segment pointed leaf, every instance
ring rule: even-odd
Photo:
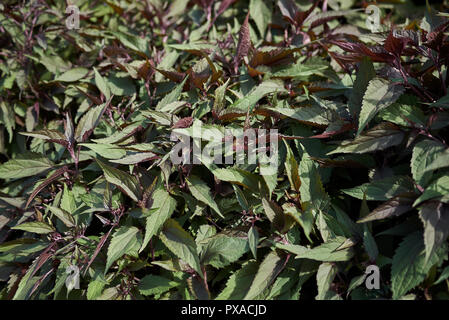
[[[29,222],[23,223],[17,226],[12,227],[11,229],[20,230],[41,234],[45,234],[53,232],[55,232],[55,229],[51,226],[46,223],[42,222],[36,222]]]
[[[250,288],[244,298],[244,300],[251,300],[255,298],[271,285],[278,275],[282,270],[284,266],[286,258],[280,255],[277,251],[272,251],[266,255],[262,263],[261,263],[252,283]]]
[[[75,82],[83,78],[87,75],[88,71],[88,69],[79,67],[80,68],[74,68],[67,71],[59,76],[55,78],[55,81],[68,82]]]
[[[202,246],[201,259],[201,263],[205,265],[211,265],[217,269],[222,268],[236,261],[249,250],[249,247],[247,239],[241,235],[229,235],[224,233],[220,233],[200,242],[201,244],[206,243]]]
[[[108,101],[111,95],[109,87],[106,81],[97,70],[96,68],[92,68],[94,69],[95,79],[95,83],[100,91],[101,91]]]
[[[209,186],[199,178],[195,176],[191,175],[188,179],[186,179],[189,189],[193,196],[198,200],[206,204],[214,210],[220,217],[224,218],[224,217],[215,201],[212,197]]]
[[[443,203],[434,201],[425,204],[421,206],[419,214],[424,226],[424,241],[426,253],[426,260],[428,260],[432,255],[446,240],[449,234],[449,206]]]
[[[234,64],[236,68],[238,67],[243,57],[247,56],[251,45],[251,43],[249,25],[249,18],[250,12],[248,12],[239,32],[239,37],[237,47],[236,58],[235,56]]]
[[[145,248],[153,236],[158,234],[160,230],[164,224],[170,217],[173,213],[176,207],[176,200],[172,198],[168,192],[163,189],[156,189],[153,195],[153,202],[151,210],[155,210],[146,218],[146,222],[145,235],[140,252]]]
[[[381,205],[364,217],[357,221],[357,223],[362,223],[371,221],[384,219],[389,217],[398,216],[413,209],[412,205],[416,197],[415,193],[406,193],[399,195],[386,202]]]
[[[97,162],[103,171],[106,179],[108,182],[113,184],[120,188],[121,190],[136,202],[141,198],[141,194],[137,180],[135,177],[125,172],[118,169],[112,167],[101,162],[100,160],[96,159]]]
[[[52,168],[54,164],[44,156],[40,154],[29,152],[26,153],[18,154],[16,158],[10,160],[0,165],[0,179],[17,179],[30,176],[38,175],[47,171]]]
[[[196,243],[189,233],[187,233],[174,219],[169,219],[165,224],[159,236],[162,241],[166,247],[178,257],[187,263],[202,277],[203,276],[198,255]]]
[[[109,245],[107,253],[107,260],[105,270],[105,274],[109,269],[113,263],[124,255],[136,250],[140,245],[141,239],[139,231],[136,227],[123,226],[118,229],[115,232],[112,236],[110,245]]]
[[[85,141],[98,124],[102,115],[106,109],[107,104],[104,104],[91,108],[80,120],[76,128],[75,137],[76,141],[81,142]]]
[[[50,206],[47,206],[48,209],[63,222],[66,226],[70,228],[76,226],[75,221],[73,217],[70,213],[65,210],[58,208]]]
[[[353,118],[358,119],[362,106],[363,97],[370,81],[376,76],[374,68],[372,61],[368,57],[364,57],[360,63],[357,72],[356,77],[351,95],[348,102],[348,107]]]
[[[357,134],[359,134],[363,131],[366,126],[374,117],[378,112],[387,107],[394,102],[400,97],[404,91],[404,87],[396,84],[397,85],[393,84],[386,80],[379,78],[375,78],[370,81],[366,91],[363,98],[362,107],[360,112],[359,121],[359,126]]]
[[[249,289],[250,288],[258,269],[259,264],[255,261],[251,260],[243,265],[241,269],[238,270],[231,275],[226,283],[226,286],[220,294],[216,298],[216,300],[243,300]]]
[[[391,273],[391,287],[393,294],[392,298],[397,299],[404,295],[409,291],[421,283],[426,277],[431,267],[436,264],[439,265],[447,256],[446,247],[439,250],[432,255],[430,259],[426,261],[425,256],[424,244],[421,232],[415,232],[405,237],[397,249],[393,257]]]
[[[394,176],[372,181],[350,189],[341,189],[342,192],[363,201],[364,196],[366,196],[366,200],[385,201],[389,200],[395,196],[412,191],[414,188],[413,183],[410,178],[403,176]]]
[[[285,250],[292,253],[296,255],[295,259],[305,258],[314,260],[319,261],[329,262],[340,261],[347,261],[352,258],[354,253],[352,249],[352,245],[346,248],[342,248],[341,249],[342,245],[346,246],[347,239],[342,237],[338,237],[311,249],[305,247],[300,245],[284,244],[277,243],[276,246],[277,248]]]
[[[151,275],[146,276],[140,280],[139,284],[138,289],[141,294],[145,296],[154,295],[159,295],[171,289],[171,288],[179,286],[178,282],[156,275]]]
[[[287,157],[285,163],[285,167],[286,171],[292,190],[299,191],[301,185],[300,176],[299,178],[298,164],[290,147],[286,141],[287,140],[284,140],[287,150]]]
[[[248,241],[249,247],[255,259],[257,260],[257,248],[259,241],[259,234],[257,230],[253,225],[248,232]]]
[[[424,191],[421,195],[421,196],[417,198],[413,204],[414,208],[415,207],[424,201],[435,198],[440,197],[447,196],[449,193],[449,176],[445,175],[438,178],[429,185]]]
[[[272,21],[272,9],[270,5],[270,2],[266,2],[262,0],[251,0],[249,6],[250,17],[254,20],[261,36],[264,37],[268,24]]]
[[[438,142],[431,140],[423,140],[415,145],[412,156],[411,163],[411,169],[414,180],[422,187],[426,187],[430,181],[432,177],[432,172],[428,171],[438,169],[438,167],[434,165],[440,156],[444,154],[445,146]],[[446,166],[449,166],[448,162],[444,161]],[[445,159],[449,161],[449,158]],[[431,168],[429,167],[434,166]]]
[[[400,144],[403,140],[405,135],[397,126],[391,123],[385,122],[359,135],[352,141],[345,141],[336,149],[328,153],[328,155],[339,153],[363,153],[372,152],[385,149]]]
[[[331,291],[331,286],[334,279],[338,271],[335,265],[330,263],[323,263],[319,266],[316,278],[317,280],[318,294],[315,299],[318,300],[329,300],[335,298],[336,293],[333,291]]]

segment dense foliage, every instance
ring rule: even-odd
[[[449,129],[449,19],[447,3],[419,6],[409,1],[364,1],[224,0],[72,1],[80,10],[79,28],[69,28],[66,20],[74,18],[64,1],[44,0],[19,1],[5,0],[0,5],[0,299],[448,299],[449,155],[447,140]],[[274,174],[261,174],[263,163],[218,164],[202,162],[173,164],[170,156],[178,142],[171,137],[173,132],[190,136],[194,125],[202,124],[202,131],[225,141],[227,129],[277,129],[277,166]],[[380,270],[380,289],[367,289],[365,268],[375,264]],[[364,11],[372,3],[379,9],[379,26],[367,19],[378,11]],[[235,142],[234,149],[249,149],[248,144]]]

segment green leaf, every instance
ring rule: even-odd
[[[176,17],[184,14],[188,3],[182,0],[174,0],[171,4],[169,13],[167,14],[167,18],[170,17]]]
[[[250,17],[254,20],[261,36],[264,37],[266,29],[268,25],[272,19],[272,10],[270,2],[266,2],[262,0],[251,0],[249,6]]]
[[[444,145],[438,142],[431,140],[423,140],[415,145],[412,156],[411,163],[411,170],[413,177],[417,184],[423,187],[426,187],[430,181],[432,177],[432,172],[428,171],[438,169],[434,164],[437,159],[442,155],[444,150],[446,149]],[[435,166],[431,169],[428,168],[433,165]],[[446,161],[445,165],[449,166]]]
[[[287,155],[285,163],[285,168],[292,190],[299,191],[301,184],[298,168],[298,164],[291,149],[286,140],[284,140],[285,145],[287,150]]]
[[[339,153],[363,153],[372,152],[385,149],[400,144],[404,138],[404,133],[395,125],[391,123],[385,122],[359,135],[353,140],[343,142],[338,148],[328,153],[328,155]]]
[[[120,293],[117,287],[111,287],[105,289],[100,296],[97,297],[96,300],[118,300],[118,298],[120,295]]]
[[[208,164],[204,163],[214,175],[217,179],[230,182],[235,183],[251,190],[255,192],[259,191],[259,187],[260,183],[264,183],[260,176],[242,169],[234,168],[218,168],[212,164]]]
[[[107,81],[109,88],[111,92],[111,97],[112,99],[112,95],[117,96],[131,96],[135,94],[136,90],[135,86],[131,78],[128,76],[121,74],[123,75],[117,76],[119,75],[115,76],[112,75],[108,76]]]
[[[359,233],[355,229],[350,223],[346,223],[347,219],[345,219],[342,221],[338,221],[333,215],[325,213],[320,210],[317,215],[315,223],[317,228],[318,229],[323,240],[326,242],[338,236],[349,237],[354,233]]]
[[[298,59],[297,63],[283,67],[277,68],[271,76],[278,78],[293,78],[296,80],[305,80],[309,79],[313,75],[319,75],[324,76],[324,71],[328,69],[329,65],[327,61],[319,59],[312,58],[305,62]]]
[[[370,261],[375,261],[378,255],[379,254],[377,245],[374,238],[371,233],[369,229],[367,224],[365,224],[364,227],[363,238],[363,242],[365,249],[368,254]]]
[[[102,92],[106,99],[108,101],[111,95],[109,87],[106,81],[97,70],[96,68],[93,68],[95,76],[95,83],[100,91]]]
[[[34,222],[26,222],[16,226],[12,227],[11,229],[17,230],[21,230],[34,233],[43,234],[47,234],[53,232],[55,232],[55,229],[51,226],[46,223],[42,222],[36,222],[38,221]]]
[[[115,37],[126,47],[137,52],[140,52],[148,56],[149,55],[148,48],[148,42],[144,39],[128,32],[114,31],[108,31]]]
[[[348,107],[351,114],[354,119],[358,119],[362,106],[363,98],[369,83],[376,75],[372,61],[368,57],[364,57],[360,63],[357,72],[352,91],[348,103]]]
[[[10,160],[0,165],[0,179],[17,179],[31,176],[38,175],[47,171],[52,168],[54,164],[44,156],[40,154],[29,152],[18,154],[16,158]]]
[[[179,224],[179,223],[172,219],[169,219],[165,224],[159,236],[162,241],[166,247],[178,257],[187,263],[203,278],[203,274],[201,268],[196,244],[194,240],[189,233],[186,232]]]
[[[92,141],[99,144],[114,144],[118,143],[122,141],[136,132],[141,125],[141,123],[137,122],[133,122],[128,124],[123,128],[119,128],[122,130],[118,130],[107,136],[107,137],[95,139],[91,139],[91,142]],[[140,150],[143,151],[148,151],[146,150]],[[149,112],[148,110],[145,112]],[[132,146],[135,147],[135,145]],[[154,112],[156,111],[151,111]],[[144,145],[146,144],[141,144]]]
[[[190,191],[195,198],[200,201],[206,204],[214,210],[220,217],[224,218],[224,217],[215,201],[212,197],[209,186],[199,178],[193,175],[186,179]]]
[[[424,244],[421,232],[414,232],[403,239],[393,256],[391,274],[391,287],[393,294],[392,299],[398,299],[404,295],[410,290],[417,286],[426,278],[427,274],[433,265],[439,265],[447,256],[446,248],[442,248],[433,254],[430,259],[426,261],[425,256]]]
[[[258,270],[259,265],[255,260],[251,260],[244,264],[243,264],[242,268],[233,273],[229,278],[224,289],[216,298],[216,300],[243,300],[247,293],[253,281]]]
[[[32,276],[36,267],[39,262],[39,259],[36,259],[33,263],[28,269],[25,274],[21,279],[18,285],[17,290],[14,295],[13,300],[24,300],[29,299],[32,290],[35,284],[39,281],[40,277],[36,276]]]
[[[105,286],[105,281],[99,280],[94,280],[89,283],[87,293],[87,299],[90,300],[96,300],[102,293]]]
[[[249,230],[248,233],[248,244],[251,251],[255,259],[257,260],[257,248],[259,241],[259,234],[257,230],[253,225]]]
[[[81,143],[78,145],[88,148],[106,159],[118,159],[123,157],[126,155],[126,151],[115,145],[109,144],[87,143]]]
[[[90,135],[98,124],[103,114],[106,109],[106,103],[98,106],[91,108],[80,120],[76,128],[75,133],[75,138],[77,142],[82,142],[86,140],[88,135]]]
[[[338,299],[336,293],[330,289],[333,281],[338,271],[335,264],[329,263],[323,263],[319,266],[316,278],[317,280],[318,294],[315,299],[318,300],[329,300]]]
[[[212,44],[201,42],[190,42],[192,43],[182,44],[169,44],[168,47],[173,48],[179,50],[187,51],[191,51],[195,50],[198,51],[202,51],[214,49],[214,47]]]
[[[160,101],[157,105],[155,109],[157,111],[162,111],[163,108],[172,103],[178,101],[180,97],[183,90],[183,88],[188,78],[188,77],[189,76],[185,77],[183,81],[179,84],[168,94],[162,99]]]
[[[306,202],[311,208],[323,210],[327,209],[330,201],[329,197],[324,188],[322,183],[317,164],[312,160],[308,154],[304,153],[304,154],[299,165],[300,178],[301,182],[300,188],[301,202],[304,207]]]
[[[63,141],[61,142],[67,142],[67,140],[66,136],[62,133],[58,131],[54,130],[43,129],[41,130],[30,132],[21,132],[20,134],[25,135],[23,136],[28,136],[45,140],[49,140],[57,142]]]
[[[357,135],[358,135],[363,131],[366,126],[374,117],[378,112],[387,107],[394,102],[401,96],[404,91],[404,87],[390,82],[386,80],[379,78],[375,78],[370,81],[363,98],[362,107],[360,112],[359,121],[359,125]]]
[[[158,189],[154,191],[153,197],[153,203],[151,208],[153,212],[146,218],[145,237],[139,252],[142,252],[149,242],[154,235],[157,235],[160,230],[166,221],[170,218],[174,211],[176,207],[176,200],[172,198],[168,192],[163,189]]]
[[[415,207],[424,201],[439,197],[445,196],[449,194],[449,176],[445,175],[438,178],[429,185],[421,195],[421,196],[417,198],[413,204],[414,208]]]
[[[248,239],[241,234],[233,234],[219,233],[198,243],[202,244],[202,248],[200,258],[201,263],[205,265],[211,265],[216,268],[222,268],[236,261],[249,250]]]
[[[37,244],[38,240],[37,239],[25,238],[21,238],[19,239],[13,240],[0,244],[0,252],[5,252],[12,251],[14,250],[23,248],[24,246]]]
[[[77,207],[75,196],[72,190],[68,189],[67,184],[64,184],[64,191],[61,199],[60,208],[66,211],[71,214],[72,214],[77,210],[78,206]]]
[[[290,216],[300,225],[309,241],[312,243],[312,239],[310,237],[311,232],[312,232],[315,219],[313,214],[310,210],[306,210],[302,212],[293,204],[289,203],[284,203],[282,207],[283,207],[285,214],[289,215]]]
[[[398,103],[394,103],[381,111],[379,115],[384,121],[388,121],[404,127],[415,127],[424,128],[426,125],[426,117],[421,109],[417,106]]]
[[[199,228],[195,238],[197,245],[201,243],[204,240],[215,235],[216,234],[216,230],[215,226],[210,225],[206,224],[204,224],[199,227]]]
[[[311,277],[316,274],[318,267],[318,263],[314,261],[310,260],[303,260],[299,261],[296,261],[289,267],[282,271],[276,279],[274,283],[269,290],[270,291],[268,296],[264,293],[261,297],[267,300],[271,300],[275,298],[279,300],[286,299],[295,300],[300,297],[300,291],[304,283]]]
[[[449,94],[446,95],[438,100],[439,101],[434,102],[431,104],[429,105],[432,107],[437,107],[449,109]]]
[[[445,267],[437,281],[435,281],[434,285],[436,285],[440,283],[448,278],[449,278],[449,267]]]
[[[88,69],[80,67],[78,68],[74,68],[70,70],[67,71],[59,76],[55,78],[55,81],[68,82],[75,82],[83,78],[87,75],[88,71]]]
[[[245,196],[245,195],[238,185],[232,184],[236,197],[237,200],[242,209],[248,211],[250,206],[249,207],[249,203]]]
[[[120,159],[112,160],[110,160],[110,162],[127,165],[140,163],[154,158],[157,157],[155,153],[149,152],[144,152],[142,153],[136,153],[128,155]]]
[[[273,283],[277,276],[282,270],[284,266],[285,258],[276,251],[272,251],[266,255],[264,259],[260,265],[252,283],[250,288],[244,298],[244,300],[251,300],[255,298],[260,294]]]
[[[435,153],[435,158],[424,168],[422,169],[424,170],[426,175],[431,173],[427,172],[447,167],[449,166],[449,149],[446,148],[444,151],[442,150],[436,154]]]
[[[105,270],[105,274],[116,260],[120,259],[123,255],[128,254],[135,251],[140,247],[141,243],[141,237],[138,228],[134,227],[122,226],[114,232],[107,252],[107,260]]]
[[[296,108],[266,108],[269,110],[277,112],[283,115],[288,117],[302,122],[315,124],[320,125],[329,125],[333,117],[333,114],[331,110],[327,110],[317,105],[312,105],[312,106]]]
[[[68,227],[71,228],[71,227],[75,227],[76,224],[74,219],[72,215],[68,212],[65,210],[58,208],[50,206],[47,206],[48,209],[57,217]]]
[[[226,90],[230,81],[230,77],[224,84],[216,88],[214,94],[215,98],[213,108],[214,111],[218,114],[224,109],[225,101]]]
[[[366,274],[362,274],[364,275],[357,276],[351,279],[350,283],[347,290],[347,296],[356,288],[362,285],[365,281],[367,275]]]
[[[108,182],[113,184],[120,188],[123,192],[136,202],[140,199],[141,193],[137,179],[133,176],[125,172],[118,169],[112,167],[101,162],[100,160],[96,159],[96,161],[103,171],[106,179]]]
[[[241,110],[245,112],[249,111],[251,113],[255,106],[257,102],[265,96],[272,93],[279,92],[277,93],[285,92],[284,86],[281,82],[274,80],[268,80],[263,82],[252,90],[244,97],[238,100],[232,105],[228,108]]]
[[[280,232],[283,232],[284,227],[286,223],[285,219],[285,215],[282,209],[276,202],[268,200],[269,199],[263,198],[262,199],[262,204],[266,215],[272,224],[274,228]]]
[[[307,16],[303,23],[306,26],[310,26],[310,28],[313,28],[322,24],[324,20],[325,21],[331,20],[339,17],[348,16],[352,15],[357,14],[358,10],[341,10],[337,11],[331,10],[333,11],[319,12],[315,12]]]
[[[304,258],[313,260],[326,262],[343,261],[347,261],[351,259],[353,255],[352,244],[351,242],[349,247],[343,248],[341,247],[346,245],[348,239],[342,237],[338,237],[329,241],[311,249],[305,247],[300,245],[284,244],[277,243],[276,247],[280,249],[285,250],[292,253],[296,255],[296,259]]]
[[[395,196],[412,191],[414,188],[413,183],[410,178],[403,176],[394,176],[372,181],[350,189],[341,189],[342,192],[360,200],[363,200],[365,194],[366,196],[366,200],[385,201],[389,200]]]
[[[424,227],[424,241],[426,253],[426,261],[430,258],[435,251],[445,242],[449,234],[449,206],[443,203],[434,201],[426,203],[420,207],[419,215],[423,223]]]
[[[179,286],[178,282],[156,275],[151,275],[146,276],[140,280],[138,287],[139,292],[143,295],[147,296],[154,295],[159,295],[166,292],[172,288]]]
[[[0,101],[0,125],[2,122],[5,126],[8,132],[9,138],[9,143],[11,143],[13,138],[13,131],[16,127],[15,113],[13,107],[8,103],[4,101]]]

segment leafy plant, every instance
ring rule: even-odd
[[[448,295],[449,175],[448,131],[449,127],[449,23],[446,3],[419,7],[407,1],[379,1],[381,29],[372,34],[366,23],[365,1],[348,0],[330,1],[258,0],[242,1],[99,1],[80,0],[72,2],[79,8],[80,29],[70,29],[65,20],[71,17],[64,2],[44,0],[20,1],[10,0],[0,3],[0,299],[447,299]],[[209,142],[218,137],[221,149],[231,132],[278,130],[267,142],[278,141],[275,172],[263,175],[266,163],[237,163],[239,150],[249,154],[251,147],[244,138],[231,142],[231,162],[210,163],[193,157],[191,162],[174,163],[172,156],[180,151],[177,137],[195,138],[195,127],[200,125]],[[365,288],[366,269],[371,264],[380,269],[380,289]],[[187,147],[189,158],[204,143]]]

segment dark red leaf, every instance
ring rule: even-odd
[[[249,11],[240,29],[239,34],[239,38],[237,47],[237,51],[235,59],[234,66],[235,71],[237,71],[238,67],[240,64],[243,58],[248,55],[251,45],[249,26]]]
[[[185,117],[176,122],[172,128],[186,128],[190,127],[193,122],[193,117]]]

